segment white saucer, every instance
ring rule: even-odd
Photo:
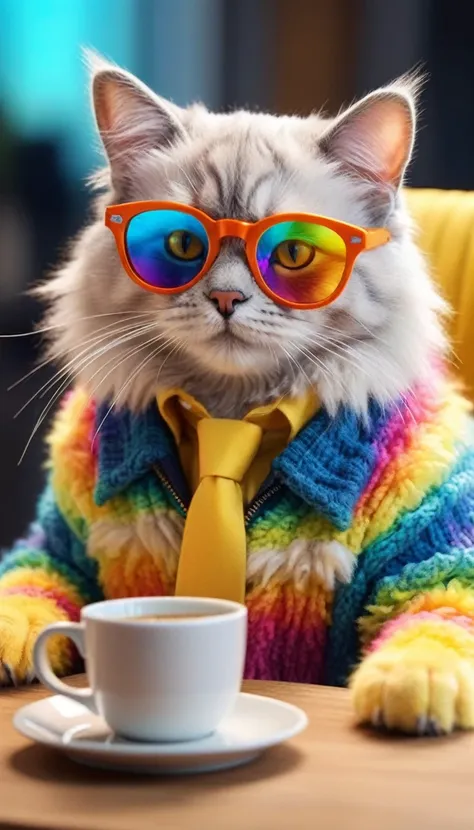
[[[16,712],[13,722],[19,732],[37,743],[60,750],[75,761],[91,766],[140,773],[172,774],[210,771],[229,768],[251,761],[265,750],[290,738],[303,730],[307,724],[307,716],[302,710],[290,704],[271,698],[241,693],[232,712],[228,715],[213,735],[197,741],[174,743],[147,743],[135,742],[115,736],[101,718],[92,714],[80,704],[60,695],[55,696],[26,705]]]

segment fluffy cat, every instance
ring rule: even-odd
[[[424,263],[411,238],[410,225],[398,187],[413,149],[415,80],[407,79],[369,96],[336,119],[285,117],[242,111],[226,114],[209,113],[202,105],[182,109],[154,95],[130,75],[95,58],[93,62],[95,112],[110,166],[95,182],[107,190],[96,206],[96,219],[77,241],[70,261],[40,292],[53,306],[47,323],[55,327],[52,350],[72,365],[78,381],[91,387],[97,400],[109,400],[138,411],[154,400],[157,387],[181,386],[199,396],[212,414],[235,418],[253,404],[262,404],[284,394],[297,393],[311,380],[331,414],[343,403],[365,414],[370,397],[385,404],[407,391],[428,370],[430,357],[445,345],[437,316],[442,307],[428,277]],[[156,198],[195,205],[215,217],[255,220],[269,214],[296,211],[321,214],[363,226],[387,226],[394,242],[360,259],[344,294],[331,306],[315,311],[294,311],[279,307],[255,287],[238,242],[229,242],[206,278],[206,291],[200,283],[182,295],[167,298],[149,294],[125,279],[112,236],[103,229],[103,209],[106,204]],[[114,346],[114,326],[99,344],[105,356],[86,362],[92,348],[78,359],[78,349],[114,319],[93,316],[114,312],[125,325],[124,313],[152,312],[147,332]],[[238,289],[250,298],[227,325],[207,297],[214,289]],[[162,350],[152,358],[160,335]],[[130,355],[133,346],[144,347]]]
[[[441,320],[444,309],[414,242],[401,188],[414,142],[416,83],[408,78],[372,93],[334,118],[281,116],[242,111],[215,115],[199,104],[184,110],[158,97],[130,74],[93,56],[93,103],[109,166],[93,182],[99,191],[93,220],[76,241],[66,264],[38,290],[49,306],[50,352],[64,369],[58,397],[72,374],[76,391],[61,405],[51,436],[50,480],[31,533],[0,563],[0,657],[3,682],[21,682],[32,677],[31,651],[38,627],[54,619],[77,619],[83,604],[97,598],[173,592],[185,515],[153,470],[177,456],[156,410],[156,392],[178,386],[201,401],[213,416],[240,419],[250,408],[288,396],[297,397],[312,385],[322,409],[275,462],[276,486],[248,524],[247,604],[249,611],[248,677],[346,684],[358,659],[364,658],[351,678],[357,718],[410,732],[437,732],[474,725],[473,544],[474,463],[469,451],[467,406],[450,385],[442,368],[445,341]],[[166,298],[146,291],[126,277],[102,214],[106,205],[156,199],[194,205],[214,218],[257,219],[284,211],[315,213],[365,227],[386,227],[391,233],[390,243],[359,257],[346,289],[333,304],[315,311],[292,310],[273,303],[256,285],[238,240],[227,240],[207,276],[186,292]],[[222,319],[209,295],[214,291],[240,291],[246,298],[229,320]],[[65,643],[58,644],[52,660],[57,672],[70,671],[74,661]]]

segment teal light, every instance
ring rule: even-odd
[[[135,44],[134,29],[136,15],[134,0],[0,0],[0,19],[8,23],[0,27],[0,102],[4,105],[17,130],[25,136],[43,137],[48,136],[60,137],[64,163],[73,175],[85,175],[98,160],[86,87],[86,75],[81,54],[81,46],[91,45],[114,60],[133,69]]]
[[[86,75],[81,54],[81,47],[89,46],[138,75],[160,93],[183,105],[197,99],[213,107],[220,107],[222,87],[222,43],[223,5],[228,0],[0,0],[0,104],[6,105],[10,117],[21,134],[32,137],[51,136],[60,143],[63,162],[71,177],[85,176],[98,164],[100,157],[89,106]]]

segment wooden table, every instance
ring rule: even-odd
[[[0,828],[60,828],[64,830],[213,830],[359,830],[455,830],[474,827],[474,734],[457,734],[449,738],[412,740],[382,736],[356,729],[352,725],[349,693],[344,690],[286,684],[247,682],[245,690],[274,696],[301,706],[309,714],[310,727],[294,740],[273,750],[250,765],[226,772],[177,778],[136,777],[86,769],[54,752],[31,744],[15,732],[10,721],[17,707],[47,694],[41,687],[0,691]]]

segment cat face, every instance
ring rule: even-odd
[[[185,110],[165,102],[121,69],[95,61],[93,85],[95,114],[110,166],[100,182],[106,192],[98,201],[97,219],[78,240],[71,260],[43,291],[51,303],[50,323],[59,325],[51,348],[71,363],[72,372],[100,400],[137,409],[147,406],[161,387],[180,386],[201,398],[215,414],[238,416],[253,404],[262,404],[282,394],[300,394],[307,385],[315,386],[325,406],[332,412],[343,402],[363,413],[371,396],[384,403],[404,393],[429,365],[430,355],[444,345],[436,315],[441,307],[413,242],[399,187],[413,147],[414,107],[409,83],[377,91],[336,119],[283,117],[243,112],[214,115],[199,105]],[[169,200],[197,207],[213,218],[237,218],[252,222],[279,212],[306,212],[324,215],[365,227],[387,226],[393,236],[389,245],[360,255],[344,293],[332,305],[312,311],[293,310],[276,304],[260,290],[250,272],[241,240],[224,239],[218,258],[203,279],[183,294],[162,296],[144,290],[128,278],[120,263],[113,238],[103,222],[104,205],[137,200]],[[244,299],[227,320],[220,314],[214,298],[221,292],[234,292]]]

